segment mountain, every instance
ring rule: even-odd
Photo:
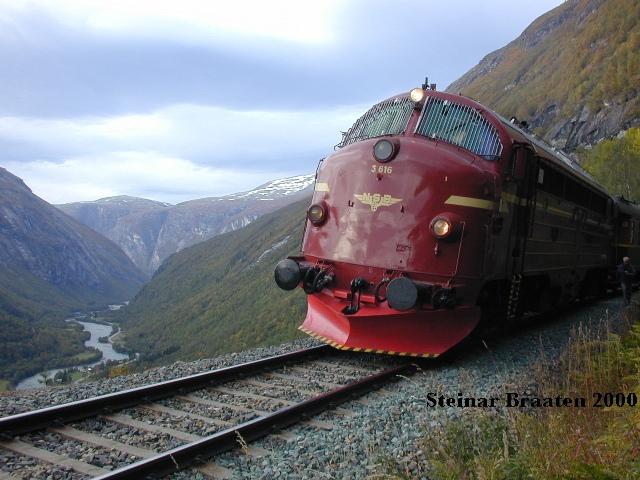
[[[106,198],[90,202],[81,202],[59,205],[58,208],[117,243],[137,266],[150,275],[173,253],[217,235],[243,227],[265,214],[292,203],[309,194],[315,175],[305,175],[271,181],[250,191],[219,197],[205,198],[172,205],[139,198],[122,196]]]
[[[51,365],[67,353],[80,353],[84,350],[81,334],[62,320],[70,311],[126,300],[135,294],[144,281],[144,276],[114,243],[68,216],[32,193],[22,180],[0,167],[0,332],[0,378],[15,380],[23,373]]]
[[[236,351],[260,345],[278,343],[298,336],[297,327],[303,319],[306,308],[305,295],[298,289],[293,292],[284,292],[276,286],[273,277],[274,265],[285,256],[299,251],[306,209],[311,201],[307,198],[262,217],[244,228],[223,234],[183,250],[167,259],[148,284],[136,295],[127,308],[115,313],[123,324],[128,348],[140,353],[144,362],[156,363],[210,356],[223,352]]]
[[[102,303],[125,300],[132,296],[144,281],[144,277],[117,245],[57,209],[32,193],[22,180],[10,173],[6,169],[0,168],[0,268],[20,272],[26,272],[56,288],[66,297],[78,303]]]
[[[467,95],[490,107],[508,118],[515,116],[520,120],[525,120],[534,131],[556,146],[572,151],[582,145],[589,145],[640,123],[640,2],[636,0],[569,0],[535,20],[519,37],[504,47],[489,54],[467,73],[447,87],[448,91]]]
[[[146,212],[161,211],[168,209],[171,204],[136,197],[126,196],[116,196],[99,199],[95,201],[70,203],[62,205],[55,205],[60,209],[80,222],[96,231],[110,230],[116,227],[120,219],[128,216],[141,214]]]

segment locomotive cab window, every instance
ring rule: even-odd
[[[444,141],[464,148],[488,160],[497,160],[500,156],[502,148],[497,131],[476,109],[447,100],[429,97],[426,102],[416,130],[417,134]]]
[[[414,108],[414,103],[407,97],[398,97],[393,99],[385,101],[375,105],[361,117],[357,120],[349,130],[343,134],[342,140],[335,148],[341,148],[356,142],[385,135],[397,135],[404,132]]]

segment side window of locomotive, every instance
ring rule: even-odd
[[[565,191],[567,200],[580,206],[585,208],[589,208],[589,193],[590,193],[588,189],[572,179],[566,179]]]
[[[493,126],[483,118],[481,114],[473,108],[446,100],[429,97],[425,103],[421,117],[415,133],[431,138],[448,142],[466,149],[488,160],[497,160],[501,154],[502,148],[497,132]]]
[[[564,176],[554,169],[546,166],[541,168],[543,175],[538,177],[539,187],[542,190],[558,197],[564,197]]]
[[[625,217],[625,218],[621,220],[620,227],[620,241],[625,244],[632,244],[633,238],[632,221],[631,223],[630,219]]]
[[[602,215],[606,215],[607,211],[607,198],[598,193],[592,192],[590,198],[590,209],[595,212]]]

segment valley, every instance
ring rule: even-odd
[[[169,257],[215,235],[243,230],[266,215],[309,195],[313,174],[275,180],[250,191],[219,197],[207,198],[173,205],[132,197],[116,197],[55,208],[34,195],[22,181],[5,170],[0,171],[0,243],[4,248],[0,255],[0,325],[6,333],[0,339],[0,380],[4,389],[39,387],[43,372],[50,377],[68,368],[97,364],[109,359],[122,360],[125,356],[113,350],[110,344],[98,342],[98,338],[107,336],[110,326],[81,320],[82,315],[71,312],[88,311],[90,318],[109,304],[132,298],[164,257]],[[132,331],[126,338],[127,347],[143,348],[146,362],[165,361],[165,354],[156,352],[141,339],[155,337],[155,332],[144,333],[146,328],[157,329],[140,321],[138,302],[135,316],[124,312],[109,312]],[[248,279],[259,271],[261,280],[268,278],[271,267],[269,253],[292,248],[296,240],[289,234],[258,251],[246,274]],[[127,245],[137,245],[154,252],[155,264],[141,263],[147,274],[140,271],[124,253],[136,258]],[[247,342],[253,344],[296,336],[293,320],[287,333],[275,333]],[[232,269],[232,265],[224,266],[233,251],[225,247],[223,251],[214,248],[212,258],[219,256],[217,268]],[[124,242],[124,251],[95,230],[122,233],[116,239]],[[215,342],[210,346],[196,350],[190,345],[181,350],[183,354],[200,355],[220,346]],[[211,328],[203,326],[202,342],[219,335],[218,327]],[[162,222],[153,238],[150,217]],[[304,217],[305,199],[300,206],[296,222]],[[194,320],[188,316],[180,325],[184,328]],[[241,312],[246,309],[243,298],[236,309]],[[236,238],[223,235],[220,245]],[[176,349],[171,345],[160,347],[166,352]],[[165,265],[156,273],[164,278]],[[78,221],[63,213],[66,208]],[[150,240],[148,246],[140,239],[144,236]],[[260,238],[254,249],[264,244]]]
[[[133,264],[116,244],[66,215],[34,194],[21,179],[0,167],[0,328],[3,333],[0,338],[0,379],[12,384],[39,371],[70,366],[83,361],[98,360],[98,352],[86,350],[83,344],[88,334],[79,326],[64,321],[73,311],[98,310],[132,297],[144,282],[145,276]]]
[[[263,345],[271,345],[303,336],[297,328],[306,311],[306,299],[301,291],[281,292],[273,280],[273,268],[279,259],[298,252],[303,233],[305,213],[309,202],[307,198],[264,216],[241,229],[218,236],[172,255],[132,300],[126,309],[116,313],[115,320],[125,328],[127,346],[140,354],[141,361],[147,364],[160,364],[175,360],[203,358],[223,352],[232,352]]]
[[[112,335],[113,324],[106,322],[97,323],[91,321],[100,315],[101,312],[90,311],[85,314],[77,311],[72,317],[65,320],[82,326],[84,332],[89,333],[89,338],[84,341],[84,347],[89,350],[100,352],[101,357],[89,363],[85,362],[63,368],[58,368],[42,371],[35,374],[20,381],[14,389],[18,390],[36,388],[41,388],[47,385],[50,380],[55,386],[56,382],[56,375],[58,372],[71,371],[75,371],[77,379],[81,379],[91,374],[91,367],[98,364],[110,361],[115,362],[121,362],[129,360],[130,355],[125,353],[120,353],[115,350],[112,342],[112,338],[119,334],[120,330]],[[87,359],[91,359],[95,358],[95,354]],[[107,338],[106,342],[100,340]]]
[[[276,179],[244,192],[192,199],[174,204],[131,195],[120,195],[53,205],[36,196],[20,178],[0,167],[0,327],[5,334],[0,338],[0,385],[7,387],[40,371],[66,367],[87,352],[84,345],[92,334],[65,321],[73,311],[97,311],[112,303],[131,300],[130,307],[113,315],[126,329],[126,346],[139,353],[142,365],[155,365],[178,360],[193,359],[294,339],[301,335],[296,328],[305,315],[305,297],[298,292],[283,294],[273,285],[272,268],[278,260],[298,251],[314,177],[310,174]],[[613,191],[638,200],[637,182],[631,174],[637,161],[639,65],[632,53],[638,49],[638,3],[621,0],[569,0],[535,20],[513,41],[493,52],[446,88],[473,97],[505,116],[527,121],[531,130],[554,145],[567,149]]]
[[[475,480],[640,479],[640,470],[640,274],[640,0],[585,0],[405,2],[116,2],[32,0],[0,3],[0,392],[0,480],[160,479],[237,480],[348,478]]]

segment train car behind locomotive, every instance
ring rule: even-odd
[[[300,329],[337,347],[351,350],[418,356],[438,356],[459,342],[475,328],[483,315],[490,320],[519,318],[526,312],[547,310],[559,304],[604,290],[613,262],[615,204],[605,190],[569,159],[469,98],[423,87],[376,104],[345,133],[337,151],[320,162],[300,255],[280,261],[275,272],[276,283],[286,291],[301,285],[308,295],[308,314]]]

